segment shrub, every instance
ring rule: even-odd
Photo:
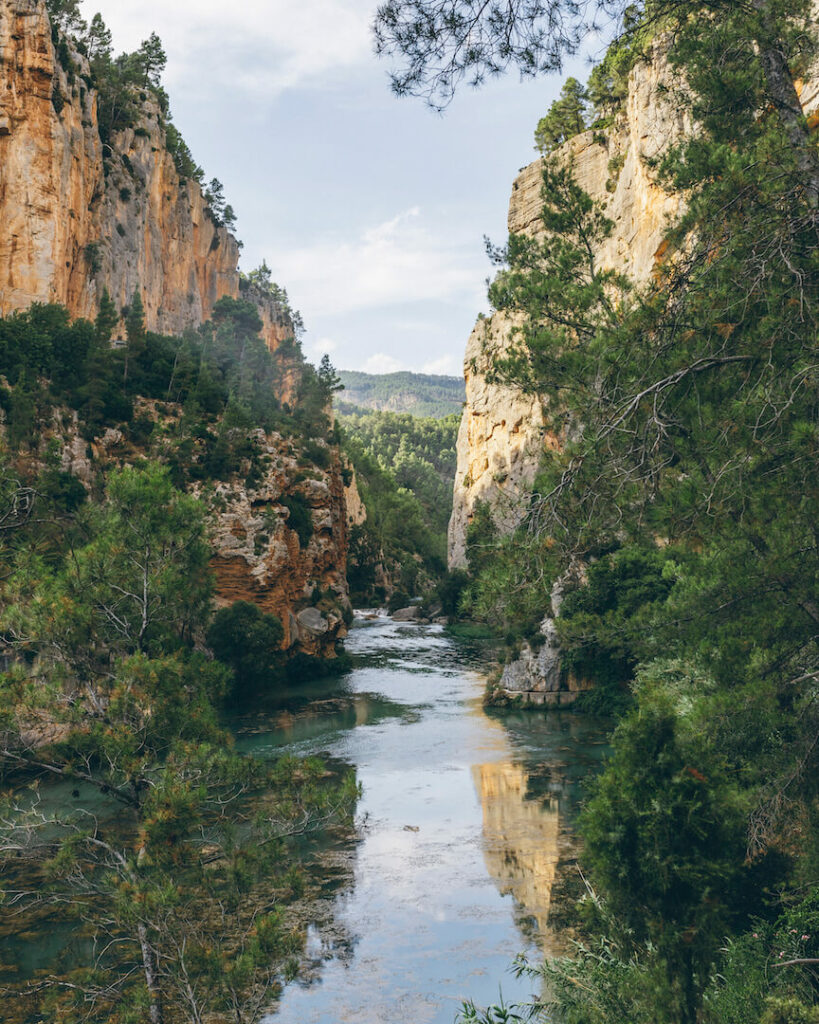
[[[231,695],[235,698],[261,692],[282,679],[283,655],[280,647],[284,634],[281,622],[274,614],[265,613],[254,603],[239,601],[216,613],[207,634],[207,641],[217,659],[232,669],[234,676],[234,687]]]
[[[301,548],[305,548],[313,535],[313,523],[311,510],[304,496],[297,492],[280,499],[280,504],[287,508],[289,513],[287,526],[297,534]]]

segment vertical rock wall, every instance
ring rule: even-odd
[[[597,256],[601,267],[614,267],[638,281],[646,278],[655,264],[666,227],[678,209],[678,199],[665,193],[656,182],[649,162],[686,129],[682,112],[669,101],[670,72],[658,46],[651,61],[637,66],[630,76],[628,95],[622,112],[605,135],[590,130],[570,140],[558,152],[558,157],[571,163],[580,186],[603,205],[615,226],[611,236],[601,246]],[[465,368],[467,399],[458,440],[458,464],[449,534],[449,561],[451,568],[465,565],[465,534],[478,500],[489,504],[500,532],[511,532],[519,522],[520,508],[545,452],[560,446],[561,436],[550,425],[549,413],[537,398],[487,380],[488,369],[514,342],[514,323],[507,314],[497,313],[487,320],[479,321],[467,345]],[[513,183],[508,220],[509,232],[537,235],[541,230],[542,161],[538,159],[523,170]]]
[[[215,303],[223,296],[239,297],[238,242],[226,229],[213,221],[199,183],[180,175],[167,149],[159,106],[147,91],[138,125],[113,135],[110,148],[102,146],[97,121],[97,98],[86,59],[69,46],[70,68],[61,65],[43,0],[0,0],[0,225],[0,314],[28,307],[33,301],[63,303],[73,315],[94,318],[105,287],[120,309],[141,289],[149,330],[177,334],[208,319]],[[275,305],[261,297],[259,302],[267,344],[275,350],[289,329]]]

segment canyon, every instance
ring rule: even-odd
[[[89,62],[75,41],[53,29],[43,0],[10,0],[0,6],[0,219],[5,229],[0,240],[0,316],[40,303],[62,304],[73,318],[94,319],[105,291],[123,313],[137,292],[142,296],[147,330],[177,336],[209,320],[220,298],[242,299],[255,305],[262,322],[262,336],[279,367],[276,397],[284,410],[297,407],[304,365],[287,300],[278,289],[268,291],[239,274],[240,244],[213,209],[199,180],[181,173],[168,145],[168,125],[154,89],[141,91],[136,123],[102,141],[98,113],[99,98]],[[256,431],[268,469],[254,489],[233,479],[219,482],[208,500],[212,521],[213,564],[219,603],[250,599],[282,620],[287,650],[332,657],[349,608],[346,579],[348,520],[361,522],[364,511],[337,446],[328,446],[322,467],[311,464],[298,439]],[[54,431],[63,445],[63,467],[91,486],[96,462],[109,466],[140,457],[115,429],[88,447],[71,423]],[[287,525],[288,512],[278,499],[294,495],[307,507],[313,534],[305,545]],[[167,411],[148,410],[151,418],[171,421],[181,414],[169,404]],[[125,338],[125,323],[121,319],[114,338]]]

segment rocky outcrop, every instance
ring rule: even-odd
[[[299,442],[261,429],[251,432],[256,452],[265,469],[261,479],[252,487],[244,480],[251,466],[240,463],[229,479],[212,480],[193,488],[209,510],[212,565],[216,580],[216,605],[223,606],[238,600],[250,601],[279,618],[284,628],[283,648],[322,657],[335,657],[336,642],[346,635],[345,617],[351,612],[346,576],[349,531],[342,459],[337,448],[327,446],[326,469],[307,462]],[[147,451],[131,445],[120,430],[108,429],[90,445],[80,434],[76,415],[61,410],[43,437],[43,449],[53,437],[62,448],[62,469],[78,477],[90,489],[97,483],[99,474],[112,464],[132,463],[150,455],[161,458],[161,451]],[[137,411],[171,428],[182,411],[171,404],[142,401]],[[292,528],[294,502],[309,516],[309,530]]]
[[[209,318],[215,303],[223,296],[240,297],[239,247],[235,238],[215,219],[197,181],[181,176],[167,147],[161,110],[150,92],[145,92],[137,126],[114,134],[108,147],[101,142],[97,118],[97,98],[86,59],[67,41],[60,60],[43,0],[4,0],[0,5],[0,224],[0,315],[27,307],[34,301],[63,303],[75,317],[95,318],[103,290],[107,288],[118,309],[128,304],[138,288],[142,295],[149,330],[176,334]],[[283,310],[268,296],[257,297],[267,343],[274,351],[293,331]]]
[[[251,601],[279,618],[284,628],[284,648],[326,657],[335,655],[335,643],[347,633],[343,615],[350,610],[346,577],[348,522],[341,462],[337,450],[331,449],[327,469],[312,467],[307,471],[297,443],[274,433],[255,432],[256,448],[269,466],[263,478],[255,488],[219,481],[206,499],[212,510],[212,563],[217,579],[217,601],[226,604],[239,600]],[[291,524],[293,499],[306,509],[310,523],[309,538]]]
[[[152,89],[141,92],[139,114],[132,127],[116,133],[103,145],[97,115],[98,100],[88,62],[72,42],[53,33],[43,0],[0,0],[0,224],[0,315],[28,307],[34,302],[61,303],[76,317],[94,318],[105,289],[120,310],[141,293],[149,330],[176,335],[207,320],[223,296],[250,300],[258,309],[267,346],[278,355],[277,395],[285,410],[296,408],[304,365],[287,302],[239,276],[239,245],[211,208],[198,182],[180,174],[168,147],[162,110]],[[250,600],[281,618],[288,650],[332,657],[349,607],[346,578],[348,519],[357,524],[365,513],[353,481],[344,490],[349,473],[336,446],[328,446],[319,466],[302,452],[300,441],[257,430],[253,439],[266,472],[253,488],[242,482],[250,467],[236,466],[230,479],[214,481],[201,494],[211,510],[213,555],[218,601]],[[53,432],[62,444],[64,466],[91,488],[101,467],[142,458],[147,453],[134,448],[120,430],[110,429],[90,444],[80,436],[76,414],[63,413]],[[154,419],[179,417],[170,403],[143,402],[138,412]],[[297,530],[291,522],[295,501],[300,513]]]
[[[679,88],[666,61],[662,41],[657,41],[648,60],[637,64],[631,73],[625,104],[605,134],[590,130],[569,140],[554,156],[569,163],[580,186],[602,206],[615,227],[594,255],[601,269],[613,268],[638,283],[646,281],[665,256],[665,232],[680,210],[680,197],[665,192],[656,179],[656,157],[691,129],[683,105],[673,102]],[[468,342],[465,360],[467,398],[459,433],[453,511],[449,529],[449,563],[452,568],[466,565],[466,532],[479,501],[488,504],[500,534],[510,534],[520,522],[523,506],[543,458],[565,440],[550,419],[550,410],[539,399],[491,380],[490,370],[516,343],[516,324],[509,315],[498,313],[479,321]],[[554,617],[558,612],[558,593],[553,591],[550,611],[540,627],[539,646],[524,645],[518,657],[504,667],[489,699],[559,707],[573,703],[589,682],[575,679],[562,669]],[[508,216],[509,232],[538,236],[542,229],[542,160],[537,160],[522,170],[514,182]],[[819,127],[819,67],[797,89],[810,126]]]
[[[615,229],[601,246],[596,256],[601,267],[615,267],[636,281],[645,280],[662,255],[664,231],[679,206],[679,199],[666,193],[657,183],[651,160],[687,129],[682,109],[671,102],[670,72],[658,44],[651,60],[637,65],[630,75],[628,96],[622,112],[605,135],[590,130],[568,141],[557,157],[571,162],[578,184],[604,207]],[[515,344],[515,322],[509,315],[499,313],[479,321],[468,342],[465,360],[467,399],[458,439],[458,461],[449,534],[449,563],[452,568],[465,565],[465,535],[477,501],[488,503],[501,534],[511,532],[519,522],[521,499],[526,496],[544,453],[561,445],[561,434],[550,425],[549,412],[539,399],[488,379],[489,368]],[[541,230],[542,161],[538,159],[521,171],[513,185],[508,218],[509,232],[537,235]]]
[[[600,268],[614,268],[638,283],[646,280],[665,255],[664,234],[680,210],[680,197],[665,192],[658,182],[654,165],[657,157],[691,128],[684,104],[675,103],[675,93],[679,88],[665,59],[663,43],[657,41],[649,58],[633,67],[624,106],[605,133],[589,130],[569,140],[557,153],[557,158],[571,162],[578,184],[603,207],[615,228],[595,254]],[[468,342],[464,365],[467,396],[457,444],[458,459],[447,557],[451,568],[465,565],[465,534],[478,501],[489,504],[501,534],[511,532],[519,522],[521,498],[525,497],[544,454],[562,442],[558,431],[550,427],[549,410],[536,398],[487,379],[490,366],[515,343],[515,322],[503,313],[479,321]],[[538,159],[522,170],[513,184],[508,217],[509,232],[536,235],[541,231],[542,160]],[[819,66],[797,87],[809,124],[819,128]]]

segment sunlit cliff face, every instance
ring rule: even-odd
[[[209,319],[215,303],[223,296],[239,297],[238,242],[224,227],[215,223],[198,182],[180,176],[167,149],[159,106],[150,92],[145,95],[138,126],[114,134],[109,148],[99,138],[96,91],[88,87],[89,69],[86,59],[68,46],[73,70],[63,68],[56,53],[43,0],[9,0],[0,6],[0,220],[5,229],[0,240],[0,314],[27,308],[33,301],[63,304],[75,317],[95,318],[103,290],[107,288],[118,309],[128,304],[137,288],[142,294],[148,329],[176,335]],[[274,351],[292,330],[269,303],[259,302],[267,345]]]
[[[655,265],[665,230],[679,207],[679,197],[669,195],[659,185],[649,161],[687,130],[683,114],[669,99],[674,94],[662,87],[670,73],[659,45],[650,60],[633,68],[623,110],[605,134],[589,130],[567,141],[555,157],[571,161],[578,184],[602,205],[615,227],[595,255],[601,268],[615,268],[638,282],[647,279]],[[496,512],[496,522],[502,533],[513,531],[519,519],[514,512],[534,478],[544,452],[559,446],[564,439],[551,427],[548,407],[544,409],[539,398],[487,380],[487,373],[498,356],[513,344],[515,323],[506,313],[498,313],[479,323],[468,342],[465,360],[467,399],[457,445],[458,463],[449,536],[449,560],[452,567],[465,564],[465,535],[477,501],[487,502]],[[539,159],[522,170],[513,184],[508,220],[510,233],[536,235],[542,230],[541,211],[542,164]]]

